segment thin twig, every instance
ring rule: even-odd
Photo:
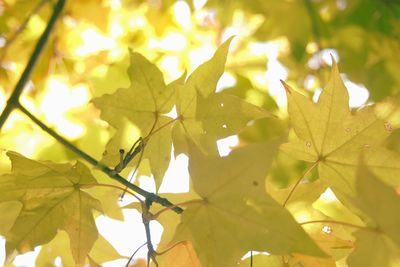
[[[18,103],[17,105],[18,109],[22,112],[44,131],[50,135],[67,148],[92,165],[98,168],[103,172],[113,179],[125,186],[129,188],[133,191],[146,198],[152,199],[153,201],[166,207],[173,206],[173,205],[170,201],[155,194],[147,191],[129,182],[124,178],[117,173],[112,169],[100,162],[95,159],[86,153],[75,146],[66,139],[47,126],[42,121],[37,118],[24,107]],[[178,207],[171,208],[177,213],[181,213],[184,211]]]
[[[142,201],[138,196],[131,192],[123,188],[112,184],[94,183],[92,184],[83,184],[79,186],[82,188],[100,187],[105,187],[117,189],[122,191],[126,192],[136,198],[139,202]]]
[[[155,263],[156,267],[158,267],[158,263],[156,259],[157,252],[154,249],[151,239],[150,222],[153,218],[153,215],[149,212],[150,208],[154,200],[150,198],[146,198],[144,204],[142,201],[142,220],[145,228],[147,243],[148,250],[147,257],[147,265],[148,267],[150,263],[150,259]]]
[[[156,252],[158,256],[162,255],[168,252],[178,245],[184,243],[188,243],[186,242],[188,241],[185,240],[177,242],[170,247],[161,252]]]
[[[146,137],[142,138],[140,137],[132,146],[125,156],[123,154],[123,150],[119,152],[122,153],[121,159],[119,164],[113,169],[118,172],[119,172],[123,170],[136,155],[140,153],[140,157],[139,158],[138,163],[135,168],[132,175],[130,176],[129,181],[129,183],[136,173],[139,167],[142,160],[142,159],[147,142],[151,136],[167,126],[171,124],[179,119],[179,117],[172,120],[168,122],[156,129],[155,128],[156,125],[158,121],[158,116],[157,113],[153,124],[152,127]],[[123,199],[124,195],[124,193],[122,193],[120,198]]]
[[[9,99],[5,108],[0,116],[0,130],[11,113],[16,107],[27,116],[37,125],[43,130],[53,137],[59,142],[92,165],[97,167],[109,176],[147,199],[152,199],[152,201],[167,207],[174,205],[166,199],[145,190],[129,182],[107,166],[99,162],[95,159],[69,142],[69,141],[50,128],[32,114],[19,103],[19,99],[41,53],[54,27],[55,23],[60,15],[65,4],[65,0],[59,0],[55,6],[53,13],[45,29],[37,43],[25,69],[15,87]],[[178,213],[184,212],[180,207],[174,207],[173,210]]]
[[[140,150],[141,151],[140,154],[137,165],[136,164],[135,168],[132,173],[131,172],[129,179],[127,180],[131,183],[133,178],[135,175],[139,167],[142,160],[143,155],[144,151],[143,152],[144,148],[144,145],[141,145],[144,143],[140,143],[139,146],[141,147]],[[127,189],[125,186],[125,191],[121,194],[120,199],[122,201],[124,197],[127,190]]]
[[[134,252],[129,259],[126,265],[124,266],[127,267],[128,267],[135,254],[143,247],[148,243],[146,241],[145,243],[139,246]]]
[[[178,117],[168,122],[151,132],[145,137],[143,139],[144,142],[148,142],[146,141],[153,135],[169,125],[173,123],[181,118],[179,115]]]
[[[167,207],[164,208],[159,211],[153,215],[153,218],[156,219],[160,215],[166,211],[173,209],[174,207],[181,206],[186,206],[191,204],[200,203],[204,202],[204,200],[200,199],[194,199],[192,200],[191,200],[174,204],[173,206]]]
[[[40,55],[43,50],[46,43],[54,27],[55,23],[60,15],[65,4],[65,0],[59,0],[55,6],[53,13],[48,23],[46,28],[39,39],[31,56],[28,63],[15,87],[9,99],[5,108],[0,116],[0,131],[3,126],[5,122],[14,108],[18,105],[20,96],[35,66]]]
[[[123,150],[119,152],[121,153],[122,151],[122,156],[120,162],[114,169],[118,172],[122,171],[130,162],[136,155],[140,153],[140,156],[137,164],[131,176],[130,176],[128,181],[131,182],[139,167],[144,153],[145,146],[147,142],[141,137],[139,137],[135,142],[127,153],[125,158],[123,154]],[[153,131],[158,120],[158,116],[156,112],[155,117],[155,119],[153,124],[148,135],[150,135]],[[123,192],[120,197],[121,201],[122,200],[125,194],[125,192]]]
[[[305,176],[312,171],[314,167],[318,165],[319,161],[315,161],[312,166],[299,178],[289,193],[287,197],[282,205],[284,207],[285,207],[295,190]]]
[[[141,152],[144,147],[143,139],[140,136],[134,143],[130,149],[125,156],[125,151],[122,149],[120,149],[120,162],[114,167],[114,171],[118,173],[120,173],[123,169],[127,168],[126,167],[130,162],[137,154]]]

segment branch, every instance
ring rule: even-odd
[[[149,211],[150,208],[154,200],[151,198],[146,198],[144,203],[142,203],[142,219],[145,229],[148,250],[147,257],[147,266],[149,267],[150,262],[150,258],[153,261],[156,266],[157,267],[159,266],[157,261],[156,258],[157,253],[154,249],[151,238],[150,223],[152,219],[152,215]]]
[[[50,135],[67,148],[80,157],[85,160],[92,165],[100,169],[104,173],[113,179],[137,193],[141,195],[147,199],[150,199],[154,202],[166,207],[174,206],[170,201],[155,194],[147,191],[131,183],[117,173],[112,169],[100,162],[95,159],[83,151],[78,148],[63,137],[50,128],[37,118],[24,107],[20,103],[16,103],[16,107],[28,117],[37,125],[44,131]],[[177,213],[181,213],[184,211],[179,207],[170,208]]]
[[[50,18],[46,28],[39,39],[31,56],[28,63],[15,87],[9,99],[5,108],[0,116],[0,130],[9,116],[13,109],[17,107],[19,102],[19,98],[35,66],[40,55],[43,50],[46,43],[54,27],[55,23],[60,15],[65,3],[65,0],[59,0],[55,6],[51,18]]]
[[[147,244],[147,242],[143,244],[138,247],[131,256],[125,266],[125,267],[129,267],[129,265],[136,253],[143,247]]]
[[[55,6],[51,18],[50,18],[46,28],[38,41],[25,69],[24,70],[9,99],[5,108],[0,116],[0,130],[11,113],[16,107],[27,116],[38,126],[70,150],[94,166],[98,167],[101,171],[105,173],[110,177],[146,198],[167,207],[174,205],[166,199],[162,198],[155,194],[144,190],[128,181],[107,166],[101,163],[72,144],[66,139],[47,126],[32,114],[19,103],[19,99],[43,49],[53,29],[56,22],[62,11],[65,4],[65,0],[59,0]],[[182,209],[178,207],[174,207],[173,210],[178,213],[183,213]]]

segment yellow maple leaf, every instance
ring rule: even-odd
[[[69,236],[72,255],[76,264],[83,264],[87,255],[98,237],[98,233],[92,213],[92,209],[101,210],[100,202],[81,189],[82,186],[90,186],[97,183],[86,166],[79,162],[73,166],[69,164],[58,164],[46,161],[36,161],[28,159],[15,152],[7,153],[12,162],[12,174],[5,174],[0,176],[0,202],[17,201],[21,202],[22,208],[9,231],[5,235],[6,241],[6,252],[10,261],[16,249],[20,254],[31,250],[36,246],[47,243],[55,237],[58,230],[65,230]]]
[[[219,93],[215,92],[218,81],[224,71],[227,55],[232,38],[228,38],[217,50],[212,58],[198,67],[189,77],[183,85],[177,87],[176,98],[176,107],[180,122],[174,125],[173,134],[174,146],[176,150],[176,154],[182,152],[187,153],[188,150],[186,140],[186,136],[201,149],[205,154],[218,155],[216,140],[239,133],[241,129],[245,127],[248,122],[265,117],[271,116],[270,113],[235,96],[223,92]]]
[[[364,162],[361,162],[358,168],[356,184],[357,194],[357,206],[368,219],[366,220],[372,228],[358,230],[354,235],[356,238],[355,249],[348,259],[349,266],[359,267],[364,266],[374,267],[383,266],[394,267],[400,265],[400,231],[398,226],[400,225],[400,197],[395,190],[378,179],[369,171]]]
[[[349,99],[348,93],[339,74],[338,67],[334,61],[329,82],[321,94],[317,103],[314,102],[297,92],[284,83],[287,94],[288,104],[288,110],[292,126],[299,140],[281,145],[281,149],[291,155],[301,160],[315,163],[318,167],[319,176],[327,186],[331,187],[342,201],[344,196],[355,196],[355,173],[360,153],[364,152],[366,165],[389,184],[398,184],[400,175],[399,155],[385,149],[379,145],[393,132],[390,123],[380,119],[375,115],[373,106],[367,106],[352,113],[348,105]]]
[[[266,194],[264,185],[265,178],[280,142],[273,141],[248,146],[234,151],[229,156],[221,158],[205,156],[197,149],[191,149],[189,168],[193,183],[193,188],[200,197],[199,202],[192,203],[184,212],[174,238],[175,241],[186,240],[191,241],[203,266],[234,266],[247,251],[251,250],[266,251],[277,254],[285,254],[296,252],[317,256],[326,256],[297,223],[288,211]]]

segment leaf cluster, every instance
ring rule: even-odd
[[[36,104],[28,99],[47,98],[35,89],[27,93],[27,98],[18,96],[8,101],[1,118],[13,118],[10,114],[23,113],[28,119],[17,125],[0,123],[2,134],[1,147],[11,163],[11,171],[1,170],[0,182],[0,234],[6,238],[6,265],[10,265],[16,256],[43,246],[36,260],[37,266],[52,266],[59,255],[64,266],[97,266],[119,258],[130,265],[138,248],[132,248],[132,257],[121,256],[99,232],[96,220],[100,215],[123,221],[122,209],[135,209],[141,214],[146,236],[147,258],[145,262],[137,261],[134,266],[253,266],[351,266],[398,266],[400,262],[400,217],[396,211],[400,209],[400,160],[398,136],[398,99],[393,95],[398,92],[398,79],[394,71],[399,69],[396,50],[398,43],[397,3],[350,1],[342,13],[337,1],[253,1],[249,4],[242,1],[208,1],[203,10],[215,11],[216,21],[209,19],[209,25],[192,25],[189,29],[203,37],[235,22],[238,12],[251,23],[252,36],[233,45],[233,38],[212,37],[219,46],[214,54],[198,66],[192,66],[188,57],[179,62],[191,72],[179,71],[174,80],[160,65],[169,56],[180,58],[176,50],[162,51],[146,49],[146,40],[166,35],[171,29],[184,28],[178,18],[172,19],[171,11],[179,5],[171,1],[150,5],[141,1],[121,1],[123,5],[137,7],[136,11],[120,10],[100,0],[67,2],[63,22],[58,25],[31,79],[38,88],[47,83],[62,84],[62,70],[69,73],[68,82],[79,93],[80,83],[90,82],[94,88],[87,108],[74,110],[69,115],[86,126],[87,132],[80,138],[65,138],[57,132],[65,133],[59,124],[52,128],[45,122],[52,122],[52,116],[37,117],[29,111]],[[6,3],[8,12],[0,21],[0,29],[6,33],[7,44],[0,54],[0,63],[11,61],[21,67],[31,51],[14,52],[41,35],[37,29],[51,12],[47,0],[36,3],[22,1],[18,4]],[[256,85],[254,77],[259,69],[265,69],[265,60],[248,52],[251,42],[277,39],[286,35],[289,53],[277,55],[279,59],[293,70],[280,90],[286,93],[287,114],[265,90]],[[82,52],[80,44],[69,45],[84,31],[98,37],[110,32],[109,26],[117,13],[122,21],[133,15],[148,20],[157,19],[157,23],[146,29],[134,28],[116,38],[124,50],[117,59],[112,57],[114,51],[105,49],[99,53]],[[349,91],[333,57],[329,77],[325,84],[327,64],[319,60],[316,69],[311,62],[333,46],[340,56],[340,68],[354,81],[364,83],[370,90],[372,103],[356,109],[349,108]],[[166,194],[159,192],[172,159],[183,155],[188,158],[189,188],[186,193]],[[13,151],[22,138],[10,131],[39,133],[32,123],[56,139],[38,152],[26,149],[22,154]],[[14,72],[0,65],[4,91],[21,92],[26,84],[16,82],[23,67]],[[312,97],[314,88],[296,89],[310,73],[324,88],[317,99]],[[235,135],[239,142],[228,155],[221,156],[218,145],[221,140]],[[157,220],[164,228],[160,243],[156,247],[151,238],[153,220]],[[235,77],[236,85],[222,90],[219,83],[226,70]],[[145,191],[137,178],[147,176],[154,180],[155,190]],[[132,196],[134,201],[122,207],[118,199],[125,194]],[[19,12],[32,11],[26,22],[20,20]],[[197,35],[186,32],[192,42],[201,43]],[[381,13],[368,24],[364,18]],[[106,70],[105,78],[97,77],[103,66]],[[188,11],[197,12],[193,3],[188,3]],[[288,14],[292,15],[291,19],[281,20]],[[126,43],[136,48],[127,50]],[[195,24],[194,18],[186,21]]]

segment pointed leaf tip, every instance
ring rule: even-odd
[[[337,63],[332,53],[330,53],[331,61],[332,61],[332,65],[333,67],[337,67]]]
[[[226,39],[223,43],[229,43],[229,45],[232,41],[236,36],[237,35],[231,35],[230,37]]]
[[[290,86],[284,81],[281,79],[280,80],[281,84],[283,85],[286,92],[286,93],[291,94],[291,90],[292,90]]]

